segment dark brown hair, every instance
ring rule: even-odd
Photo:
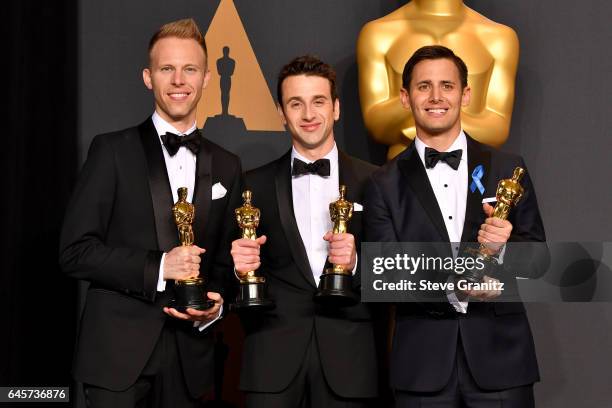
[[[407,90],[409,89],[412,73],[416,65],[420,62],[425,60],[448,59],[452,61],[456,66],[459,72],[462,88],[467,87],[467,82],[468,72],[467,67],[463,60],[459,57],[449,48],[439,45],[430,45],[419,48],[410,58],[406,63],[402,75],[402,87]]]
[[[277,94],[278,102],[282,107],[282,84],[285,79],[290,76],[304,75],[309,76],[318,76],[327,79],[330,84],[330,91],[333,102],[337,99],[336,82],[336,73],[332,66],[320,60],[317,56],[311,55],[304,55],[294,59],[283,67],[278,75],[277,88]]]

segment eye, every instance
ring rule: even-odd
[[[191,66],[190,67],[186,67],[185,70],[186,72],[193,73],[198,71],[199,70],[195,67]]]
[[[448,83],[444,83],[446,84],[443,84],[443,89],[446,90],[450,90],[454,89],[454,88],[453,84]]]
[[[318,99],[314,101],[314,105],[318,107],[323,106],[325,104],[325,100],[323,99]]]
[[[289,107],[293,109],[299,109],[301,107],[301,103],[296,101],[294,101],[289,103]]]
[[[422,83],[417,85],[417,89],[420,91],[425,91],[429,89],[429,84],[425,83]]]
[[[160,68],[160,71],[164,72],[168,72],[172,71],[172,67],[168,66],[164,66]]]

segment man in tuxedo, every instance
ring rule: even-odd
[[[247,407],[362,407],[377,394],[377,371],[371,311],[363,304],[347,307],[326,307],[314,301],[319,279],[327,261],[344,266],[345,270],[352,271],[354,291],[360,290],[360,272],[357,266],[357,249],[360,241],[363,185],[375,167],[349,156],[336,147],[333,127],[340,114],[340,105],[335,86],[335,73],[332,67],[313,56],[303,56],[295,59],[281,69],[278,80],[278,110],[291,135],[293,148],[278,159],[246,174],[246,184],[253,194],[253,205],[262,210],[257,240],[239,239],[231,243],[236,275],[243,276],[252,269],[265,277],[270,297],[275,301],[275,309],[260,313],[246,313],[241,316],[246,335],[241,376],[241,389],[246,392]],[[339,185],[347,185],[346,200],[356,203],[347,234],[333,234],[328,205],[339,198]]]
[[[364,229],[367,241],[388,242],[447,242],[449,256],[462,256],[460,242],[478,242],[511,273],[522,260],[513,258],[511,249],[504,243],[515,241],[546,241],[533,185],[527,171],[521,183],[525,191],[523,198],[512,211],[508,220],[493,218],[493,207],[487,203],[495,194],[497,181],[511,177],[516,166],[527,168],[519,156],[501,152],[474,141],[461,129],[461,109],[470,103],[470,89],[467,84],[467,66],[449,49],[442,46],[426,46],[416,51],[404,66],[400,103],[414,115],[416,138],[410,147],[373,174],[365,195]],[[398,304],[390,363],[390,380],[398,407],[534,407],[532,385],[539,377],[533,340],[523,304],[519,302],[486,302],[495,298],[502,301],[504,294],[497,287],[489,290],[441,293],[442,303],[416,302]],[[503,279],[507,290],[516,289],[516,278],[505,273],[496,277],[485,276],[482,281],[490,283]],[[534,277],[543,271],[535,264],[523,264],[519,270]]]
[[[199,398],[213,386],[213,339],[208,326],[221,316],[224,288],[232,269],[230,249],[233,209],[240,204],[241,165],[238,158],[202,137],[196,127],[196,107],[209,78],[205,40],[192,18],[165,24],[152,38],[149,45],[149,65],[143,72],[144,83],[154,94],[155,110],[152,116],[138,126],[95,137],[66,213],[61,237],[60,262],[66,274],[89,283],[76,346],[73,373],[77,381],[83,382],[89,407],[196,407]],[[168,306],[172,297],[174,280],[182,280],[202,275],[208,282],[208,297],[215,305],[206,310],[188,309],[182,313]],[[178,197],[178,187],[187,187],[187,201],[195,205],[194,246],[180,246],[172,208]]]

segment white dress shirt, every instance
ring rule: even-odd
[[[196,164],[197,156],[184,146],[181,146],[175,155],[171,156],[163,145],[161,136],[169,132],[182,136],[189,134],[197,129],[195,121],[191,127],[185,132],[181,132],[166,121],[155,111],[152,116],[153,123],[158,135],[161,149],[162,149],[173,198],[173,202],[178,202],[178,187],[188,187],[188,192],[187,201],[192,203],[195,183]],[[158,278],[157,291],[161,292],[165,291],[166,285],[164,278],[164,262],[166,254],[165,252],[161,258]],[[201,322],[194,322],[194,326],[199,327],[202,331],[220,317],[222,312],[222,306],[218,318],[207,324],[201,324]]]
[[[445,162],[439,161],[434,168],[426,168],[426,173],[443,217],[452,248],[453,256],[457,256],[464,224],[468,189],[468,161],[467,140],[465,134],[462,130],[451,146],[445,152],[461,149],[462,153],[459,166],[456,171]],[[447,297],[457,312],[467,313],[468,300],[460,301],[455,292],[448,292]],[[427,145],[417,137],[414,142],[416,150],[425,167],[424,152]],[[454,278],[450,276],[449,280]]]
[[[330,176],[324,177],[314,174],[308,174],[292,177],[292,196],[294,213],[301,238],[306,250],[310,266],[315,282],[318,283],[327,259],[329,243],[322,238],[326,232],[333,230],[333,224],[330,218],[329,204],[339,199],[339,175],[338,152],[337,147],[334,143],[332,150],[323,157],[330,160]],[[292,147],[291,158],[291,163],[293,167],[293,159],[296,158],[306,163],[313,162],[305,158]]]

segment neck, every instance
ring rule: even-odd
[[[458,137],[461,131],[461,128],[455,130],[449,131],[442,134],[432,135],[428,134],[417,129],[417,136],[423,143],[432,148],[438,151],[443,152],[450,148],[455,141]]]
[[[194,113],[179,119],[172,118],[167,115],[161,110],[156,110],[157,114],[164,120],[178,131],[184,133],[192,127],[196,121],[195,111]]]
[[[314,148],[306,147],[294,141],[293,146],[298,153],[305,158],[311,161],[315,161],[319,159],[323,158],[333,149],[335,142],[333,136],[332,136],[323,144]]]
[[[461,13],[464,6],[463,0],[413,0],[413,2],[416,6],[420,12],[427,14],[438,16],[449,16],[456,15]]]

